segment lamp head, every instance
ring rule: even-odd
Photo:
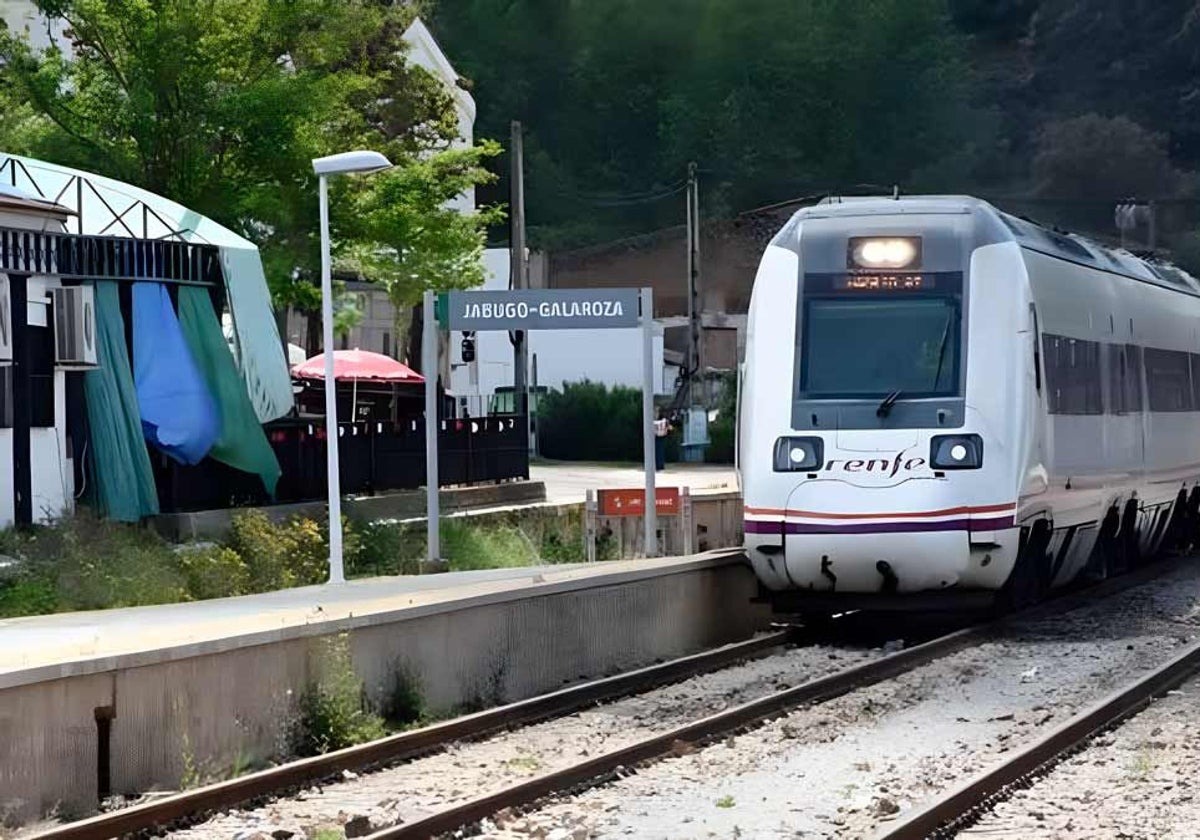
[[[391,168],[392,164],[383,154],[370,150],[355,150],[317,158],[312,161],[314,174],[326,176],[355,173],[367,174],[377,172]]]

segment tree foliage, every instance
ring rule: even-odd
[[[1125,117],[1105,118],[1094,113],[1079,117],[1051,122],[1044,126],[1037,138],[1033,172],[1037,191],[1044,195],[1111,201],[1125,197],[1147,196],[1160,197],[1173,195],[1182,184],[1180,173],[1174,168],[1166,152],[1164,138],[1152,133]]]
[[[859,183],[909,183],[912,172],[969,144],[963,53],[943,0],[812,0],[784,4],[771,0],[590,0],[586,3],[558,3],[545,0],[440,0],[435,21],[439,37],[465,74],[474,78],[482,132],[501,136],[511,118],[523,121],[526,131],[530,235],[539,242],[578,241],[680,221],[683,199],[675,192],[690,160],[700,164],[706,213],[722,213],[822,189],[846,188]]]
[[[495,154],[495,148],[450,152],[459,129],[452,99],[439,80],[406,59],[402,36],[418,8],[414,5],[353,0],[35,0],[42,14],[64,22],[72,49],[36,51],[21,34],[0,34],[1,81],[10,108],[0,138],[7,148],[129,181],[171,198],[247,235],[259,244],[277,302],[315,310],[320,296],[312,281],[319,265],[314,157],[356,147],[379,148],[400,166],[386,183],[347,178],[334,179],[332,224],[338,248],[362,247],[363,228],[342,208],[400,179],[411,186],[401,197],[410,216],[425,215],[432,228],[446,224],[438,205],[446,190],[426,175],[432,170],[466,171],[454,182],[461,192],[484,176],[479,166],[461,167],[462,158]],[[431,264],[467,262],[479,251],[470,237],[424,237],[422,258]],[[460,222],[459,228],[483,225],[486,218]]]

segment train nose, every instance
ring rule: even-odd
[[[853,495],[855,504],[838,503],[836,489],[821,481],[801,483],[790,495],[781,528],[783,535],[783,561],[785,573],[792,586],[821,591],[864,592],[911,592],[950,587],[958,583],[969,562],[970,550],[968,525],[961,513],[952,509],[914,511],[904,500],[912,495],[881,487],[864,494],[859,487]]]

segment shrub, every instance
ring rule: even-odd
[[[248,571],[248,592],[262,592],[291,587],[324,583],[328,577],[328,525],[305,517],[297,516],[277,524],[260,510],[245,510],[234,513],[226,546],[239,556]],[[348,520],[343,521],[344,554],[350,558],[361,552],[360,537]]]
[[[737,375],[728,374],[723,377],[721,395],[718,401],[716,418],[709,426],[710,443],[705,452],[705,461],[712,463],[733,464],[735,451],[737,392]]]
[[[333,637],[318,639],[313,664],[317,676],[299,699],[299,714],[293,734],[293,750],[297,755],[308,756],[320,754],[383,737],[388,733],[381,718],[367,710],[361,681],[354,670],[346,633]]]
[[[178,563],[185,580],[187,591],[190,597],[197,600],[226,597],[247,594],[250,590],[250,572],[242,558],[233,550],[225,546],[212,545],[199,547],[182,546],[177,550]]]
[[[566,383],[562,391],[553,390],[540,401],[538,416],[539,444],[541,453],[548,458],[563,460],[619,461],[642,461],[642,393],[640,389],[618,386],[611,388],[599,383],[584,381],[577,383]]]
[[[149,529],[101,519],[83,508],[75,515],[47,525],[18,531],[13,529],[0,535],[0,552],[14,557],[19,565],[6,584],[0,584],[0,609],[10,616],[70,610],[82,610],[176,602],[187,599],[186,583],[177,566],[172,548]]]

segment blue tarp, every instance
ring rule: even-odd
[[[146,438],[171,457],[185,464],[196,464],[206,456],[220,435],[220,419],[214,400],[185,340],[165,286],[158,283],[135,283],[132,290],[134,376],[143,430]]]

